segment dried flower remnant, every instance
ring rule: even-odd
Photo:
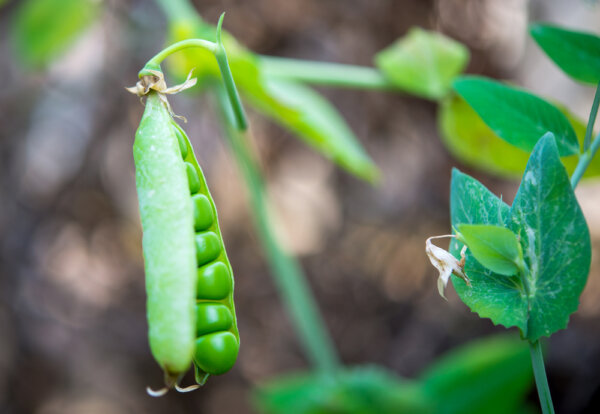
[[[444,290],[452,273],[464,280],[470,287],[470,280],[464,271],[466,244],[462,249],[460,253],[461,257],[460,261],[447,251],[435,245],[430,241],[433,239],[455,237],[454,235],[444,235],[440,236],[435,236],[431,237],[426,240],[426,252],[433,266],[439,271],[438,286],[439,293],[445,300]]]
[[[140,98],[149,93],[150,89],[157,91],[159,97],[171,115],[171,116],[183,119],[185,123],[187,121],[184,117],[175,115],[172,110],[170,105],[166,97],[166,94],[175,94],[192,87],[196,84],[197,80],[196,78],[191,78],[193,70],[189,73],[185,82],[171,87],[167,87],[163,73],[159,71],[147,69],[146,72],[151,73],[143,75],[141,79],[137,82],[135,86],[125,88],[128,92],[135,94],[140,97]]]

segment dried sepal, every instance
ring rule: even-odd
[[[438,285],[438,289],[440,296],[446,299],[444,292],[451,274],[454,274],[462,279],[470,286],[470,280],[464,271],[466,246],[463,247],[460,254],[462,259],[458,260],[447,251],[433,244],[431,240],[438,238],[455,237],[452,235],[430,237],[426,241],[426,253],[432,264],[439,272]]]
[[[196,84],[198,78],[192,78],[193,69],[190,71],[186,79],[183,83],[171,87],[167,87],[164,77],[164,74],[160,71],[148,69],[144,72],[149,74],[145,75],[137,82],[135,86],[124,88],[129,92],[141,97],[149,93],[150,89],[157,92],[159,97],[171,115],[171,116],[179,118],[187,122],[185,117],[174,114],[168,101],[166,95],[169,94],[175,94],[192,87]]]

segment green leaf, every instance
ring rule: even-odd
[[[597,84],[600,80],[600,37],[593,34],[568,30],[550,25],[544,24],[534,24],[529,27],[531,35],[548,56],[567,74],[574,79],[584,83]]]
[[[458,95],[452,95],[441,102],[438,114],[438,126],[443,142],[453,156],[468,165],[493,174],[510,178],[521,175],[526,165],[529,153],[518,148],[501,139],[489,128],[467,102]]]
[[[428,368],[421,378],[426,393],[437,405],[435,412],[441,414],[483,413],[490,414],[516,413],[524,404],[524,400],[533,383],[533,377],[528,348],[521,340],[504,335],[472,342],[445,355]]]
[[[352,131],[338,112],[331,104],[315,91],[298,83],[280,80],[253,77],[249,67],[242,76],[239,72],[235,73],[242,94],[259,110],[279,124],[297,134],[302,140],[320,153],[351,173],[361,178],[372,182],[377,180],[380,172],[362,147]]]
[[[525,278],[528,295],[529,316],[523,334],[531,341],[536,341],[543,336],[549,336],[554,332],[566,327],[571,313],[577,310],[580,295],[587,280],[591,258],[590,236],[585,219],[578,204],[566,172],[559,159],[556,144],[551,134],[546,134],[537,145],[529,161],[519,189],[512,206],[510,227],[520,236],[525,259],[529,270]]]
[[[377,66],[389,80],[400,89],[422,97],[433,99],[439,99],[445,96],[450,90],[453,79],[464,70],[469,59],[468,49],[462,44],[439,33],[431,32],[418,28],[412,28],[408,33],[393,44],[376,55],[375,62]]]
[[[523,256],[519,242],[515,234],[510,230],[504,227],[492,225],[478,224],[461,224],[457,226],[459,232],[457,235],[458,240],[467,245],[474,257],[478,261],[485,267],[496,273],[507,276],[515,275],[522,268],[523,260]]]
[[[490,318],[494,324],[501,324],[507,327],[514,326],[523,327],[527,318],[527,304],[523,296],[516,277],[508,277],[494,273],[480,264],[468,250],[464,269],[471,282],[471,287],[467,286],[463,280],[452,275],[453,285],[461,300],[473,311],[483,318]],[[485,224],[503,226],[509,220],[510,208],[475,179],[455,169],[452,174],[450,207],[452,225],[456,227],[461,224]],[[453,241],[450,245],[450,250],[457,258],[461,248],[459,242]]]
[[[459,95],[452,95],[442,101],[438,115],[438,126],[443,142],[453,156],[468,165],[501,177],[511,178],[521,176],[526,166],[529,154],[501,139],[486,125],[472,108]],[[582,144],[587,126],[564,108],[558,107],[567,118],[573,127],[580,144]],[[584,177],[591,177],[600,175],[600,157],[593,159],[586,172]],[[578,155],[572,155],[561,159],[568,172],[572,174],[578,162]]]
[[[47,65],[61,53],[65,51],[92,22],[96,16],[101,2],[90,0],[28,0],[22,2],[17,10],[12,30],[12,39],[14,51],[23,63],[35,68],[43,67]]]
[[[485,78],[469,76],[460,78],[454,82],[454,89],[469,103],[482,119],[497,135],[511,144],[527,152],[532,150],[540,137],[547,132],[551,132],[555,135],[560,155],[565,156],[579,153],[579,145],[574,131],[570,123],[557,107],[530,93]]]
[[[346,369],[332,376],[315,373],[307,373],[295,374],[273,380],[259,387],[254,393],[253,403],[260,412],[268,414],[351,414],[374,413],[386,414],[407,413],[432,413],[430,403],[425,400],[419,385],[401,379],[378,367],[360,367]]]
[[[451,223],[456,227],[462,223],[507,226],[519,236],[526,266],[526,271],[522,278],[501,276],[486,269],[468,251],[466,256],[465,271],[471,280],[470,288],[460,278],[452,277],[454,288],[465,304],[481,316],[508,327],[517,326],[524,337],[533,341],[566,327],[570,313],[575,311],[588,274],[591,256],[589,234],[585,220],[578,205],[566,173],[559,159],[555,141],[551,134],[546,134],[537,144],[530,158],[517,195],[510,211],[507,206],[475,180],[457,171],[453,173],[451,193]],[[452,253],[458,255],[460,247],[456,242],[451,244]]]

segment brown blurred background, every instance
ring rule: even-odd
[[[230,374],[212,379],[204,389],[184,396],[173,393],[159,400],[146,396],[145,386],[160,386],[163,376],[148,350],[141,238],[131,148],[143,106],[122,88],[135,84],[138,69],[163,45],[166,21],[151,0],[106,1],[102,17],[63,58],[44,73],[27,72],[14,60],[8,39],[14,0],[0,10],[0,397],[0,413],[72,414],[77,413],[251,413],[248,395],[255,383],[308,366],[270,277],[248,213],[242,180],[222,139],[209,102],[182,94],[170,100],[176,113],[189,117],[187,128],[216,200],[228,251],[236,276],[236,307],[243,344],[238,362]],[[322,88],[354,130],[383,172],[383,183],[375,189],[340,171],[287,133],[253,112],[249,117],[263,164],[282,240],[290,251],[299,255],[343,361],[348,364],[378,363],[410,379],[443,352],[473,339],[505,330],[471,313],[449,288],[447,303],[437,295],[435,269],[429,265],[423,249],[426,236],[449,232],[448,192],[451,166],[459,166],[511,202],[519,182],[499,180],[466,168],[451,158],[438,138],[435,103],[396,94]],[[373,55],[415,26],[438,30],[467,44],[473,53],[468,72],[512,79],[540,94],[560,100],[586,119],[594,90],[576,85],[551,64],[527,37],[526,23],[533,20],[545,20],[580,29],[597,30],[600,7],[589,1],[531,0],[284,0],[194,1],[203,17],[212,23],[226,10],[225,27],[253,51],[271,55],[371,65]],[[556,333],[549,342],[547,368],[557,413],[593,413],[600,404],[600,279],[597,253],[600,240],[600,185],[587,181],[577,191],[589,222],[595,248],[592,269],[579,312],[573,316],[568,330]]]

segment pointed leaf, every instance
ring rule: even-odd
[[[457,235],[458,240],[467,245],[472,254],[478,262],[488,269],[496,273],[507,276],[515,275],[522,268],[523,256],[519,242],[516,236],[511,230],[501,226],[478,224],[479,225],[467,224],[460,224],[456,227],[459,232]]]
[[[520,236],[524,255],[529,271],[524,280],[527,286],[529,315],[524,336],[533,341],[566,327],[570,314],[577,309],[580,295],[587,280],[591,258],[590,237],[586,222],[572,190],[569,178],[560,162],[555,142],[551,134],[546,134],[538,143],[528,163],[527,168],[512,207],[510,227]]]
[[[584,83],[597,84],[600,80],[600,37],[594,34],[568,30],[550,25],[544,24],[533,24],[530,28],[531,35],[548,56],[567,74],[574,79]]]
[[[239,83],[241,91],[257,109],[297,135],[320,153],[356,176],[369,181],[374,181],[378,179],[379,171],[365,151],[352,131],[338,112],[330,103],[314,90],[299,83],[281,80],[259,78],[249,79],[247,73]]]
[[[555,136],[561,156],[571,155],[579,152],[579,145],[574,131],[571,125],[558,108],[544,100],[525,91],[507,86],[502,83],[479,77],[460,77],[454,84],[454,89],[469,103],[482,119],[497,135],[511,144],[527,152],[531,151],[540,137],[547,132],[552,132]]]
[[[92,0],[28,0],[21,3],[15,17],[12,33],[13,48],[23,63],[35,68],[44,67],[60,54],[66,50],[91,23],[97,14],[100,2]]]
[[[442,101],[438,115],[438,126],[444,143],[453,156],[468,165],[498,176],[507,178],[520,177],[526,166],[529,154],[501,139],[486,125],[472,108],[459,95],[453,95]],[[587,126],[579,119],[570,113],[564,108],[558,107],[567,118],[575,130],[579,143],[582,144]],[[595,157],[586,171],[584,177],[592,177],[600,175],[600,157]],[[578,162],[578,155],[560,158],[570,175],[573,172]]]
[[[523,341],[511,336],[503,335],[472,342],[450,352],[432,364],[421,377],[427,395],[438,404],[435,413],[442,414],[482,413],[491,414],[515,413],[524,404],[524,400],[533,384],[533,377],[528,348]]]
[[[376,65],[393,84],[403,90],[425,98],[438,99],[446,95],[451,88],[452,80],[464,70],[469,58],[468,49],[462,44],[439,33],[431,32],[418,28],[412,28],[407,35],[397,41],[392,45],[377,54],[375,58]]]

